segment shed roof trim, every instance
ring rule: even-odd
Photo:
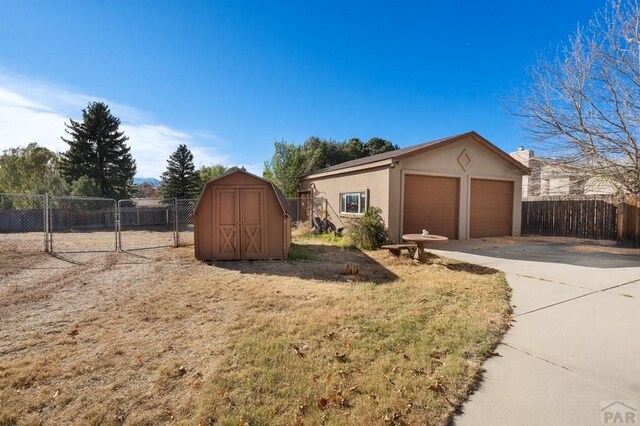
[[[206,189],[209,185],[217,181],[237,173],[242,173],[251,177],[257,179],[266,183],[272,187],[283,213],[289,217],[289,213],[285,206],[285,199],[284,195],[280,189],[272,182],[268,180],[246,171],[239,169],[237,169],[212,179],[205,183],[197,204],[194,210],[198,210],[201,200],[203,199],[202,194]]]
[[[498,155],[517,169],[526,174],[531,173],[528,168],[510,156],[505,152],[474,131],[464,133],[395,150],[383,153],[357,159],[341,163],[333,166],[318,170],[311,174],[302,178],[311,178],[331,172],[335,172],[360,166],[372,165],[384,160],[394,160],[412,156],[423,152],[432,149],[457,141],[466,137],[471,137],[484,145]]]

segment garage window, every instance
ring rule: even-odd
[[[350,192],[340,193],[340,214],[363,214],[366,209],[366,191],[360,192]]]

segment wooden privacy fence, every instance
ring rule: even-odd
[[[568,196],[528,197],[523,199],[522,210],[522,235],[532,235],[559,236],[598,239],[608,239],[628,243],[640,243],[640,198],[631,196],[605,195],[607,196]]]
[[[628,196],[618,205],[617,224],[617,232],[616,237],[617,241],[625,243],[633,243],[640,244],[640,196]]]

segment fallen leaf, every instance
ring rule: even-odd
[[[322,397],[318,399],[317,404],[320,409],[324,409],[326,408],[328,403],[328,399],[326,398]]]
[[[323,335],[323,337],[329,340],[333,340],[335,338],[335,334],[334,332],[330,332],[330,333]]]
[[[337,391],[331,394],[330,397],[330,402],[331,402],[336,405],[342,407],[346,407],[347,405],[346,400],[339,389]]]
[[[440,381],[436,380],[436,383],[432,385],[429,386],[429,389],[433,391],[433,392],[442,393],[446,390],[445,388]]]
[[[417,377],[417,376],[422,375],[426,375],[426,371],[423,369],[414,369],[412,372],[413,375]]]
[[[298,356],[302,358],[305,356],[301,349],[296,346],[293,346],[294,351],[296,354]]]
[[[387,423],[397,423],[401,418],[401,413],[399,412],[394,411],[394,412],[389,415],[390,414],[386,414],[384,418],[384,422]]]
[[[341,354],[337,352],[335,352],[334,357],[340,361],[343,362],[345,362],[347,358],[347,355],[344,353]]]

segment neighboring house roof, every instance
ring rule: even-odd
[[[277,198],[280,206],[282,210],[286,215],[290,215],[288,211],[284,206],[287,206],[286,199],[280,188],[276,186],[273,182],[258,176],[246,171],[239,169],[238,169],[228,172],[209,181],[205,183],[197,204],[194,210],[197,210],[199,205],[202,198],[202,193],[206,190],[207,186],[216,181],[227,177],[232,175],[236,173],[241,173],[264,182],[272,187]]]
[[[364,168],[368,165],[375,167],[377,163],[387,160],[392,161],[419,154],[460,140],[467,137],[471,137],[501,157],[517,169],[528,175],[531,170],[474,131],[468,132],[444,138],[374,155],[345,162],[316,171],[308,175],[303,177],[303,179],[308,178],[327,173],[335,172],[339,171],[354,168]]]

